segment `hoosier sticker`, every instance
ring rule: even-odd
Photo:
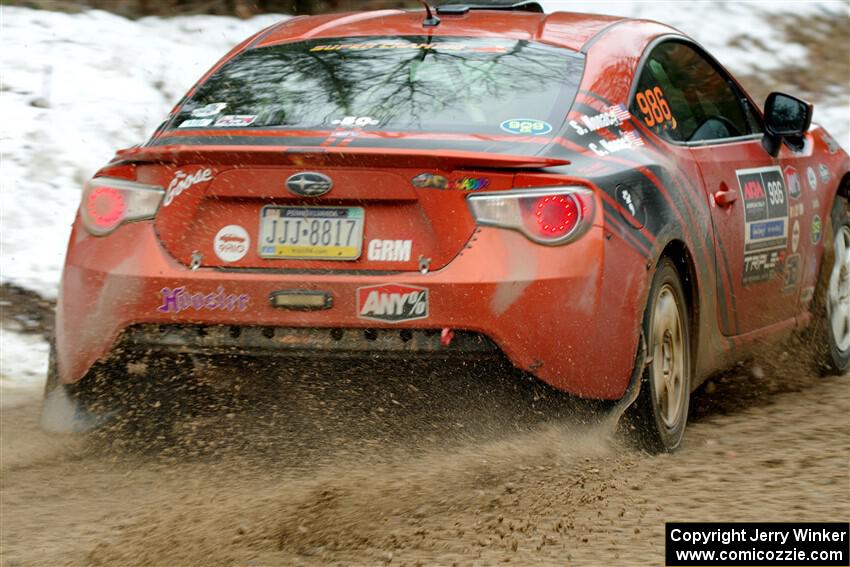
[[[396,323],[427,318],[429,313],[429,298],[428,289],[419,287],[400,284],[386,284],[357,288],[357,295],[358,317],[365,319],[391,323]]]
[[[744,255],[745,265],[743,282],[745,285],[768,280],[781,268],[788,242],[789,211],[785,178],[780,167],[769,167],[736,171],[744,203],[744,222],[745,240]],[[781,253],[767,254],[772,251]]]

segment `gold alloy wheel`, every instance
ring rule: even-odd
[[[651,338],[652,352],[651,378],[654,386],[654,399],[659,417],[666,428],[673,429],[679,424],[685,404],[686,396],[690,395],[684,379],[686,360],[682,317],[673,288],[668,284],[664,284],[658,293],[652,318]]]

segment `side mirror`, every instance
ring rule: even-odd
[[[767,134],[765,138],[765,147],[770,154],[775,157],[778,153],[783,138],[790,137],[801,137],[807,132],[811,124],[813,108],[812,104],[790,95],[779,92],[773,92],[767,97],[764,114]]]

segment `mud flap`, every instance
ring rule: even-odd
[[[625,392],[621,398],[602,420],[602,424],[606,431],[615,432],[620,421],[626,412],[635,402],[638,398],[640,391],[644,370],[648,362],[647,357],[647,345],[643,331],[641,331],[638,353],[636,359],[634,369],[628,386]]]

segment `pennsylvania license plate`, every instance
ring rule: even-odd
[[[362,207],[299,207],[265,206],[261,212],[260,226],[259,255],[264,258],[281,259],[355,260],[361,256],[365,214]]]

